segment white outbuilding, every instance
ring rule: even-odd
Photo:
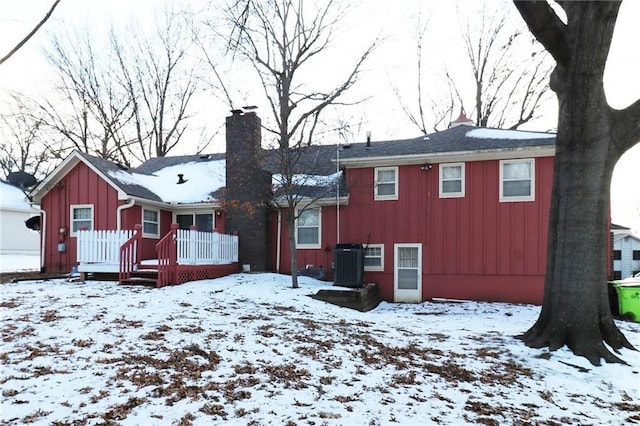
[[[39,207],[30,204],[24,192],[20,189],[4,182],[0,182],[0,254],[5,255],[39,255],[40,249],[40,232],[27,228],[25,222],[32,217],[40,215]]]

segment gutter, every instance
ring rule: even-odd
[[[46,244],[45,246],[46,238],[46,211],[42,209],[39,209],[42,218],[41,223],[40,235],[41,237],[40,260],[40,272],[45,272],[45,254]]]
[[[121,214],[123,210],[133,207],[135,203],[135,199],[128,199],[130,200],[126,203],[117,207],[116,218],[117,223],[116,230],[121,230]]]

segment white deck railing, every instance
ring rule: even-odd
[[[83,230],[77,232],[77,262],[81,264],[88,263],[96,263],[119,264],[120,246],[133,235],[134,230]]]
[[[238,237],[235,235],[222,234],[214,232],[205,232],[193,230],[177,230],[177,263],[183,265],[194,264],[226,264],[238,261]]]

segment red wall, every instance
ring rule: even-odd
[[[76,237],[70,236],[70,206],[74,204],[94,204],[94,230],[117,230],[117,207],[125,203],[117,199],[117,191],[83,163],[79,163],[57,184],[42,198],[41,208],[47,212],[46,220],[45,251],[45,268],[47,272],[62,273],[68,273],[76,263]],[[135,205],[130,208],[123,209],[121,219],[121,229],[133,229],[135,224],[140,224],[142,219],[141,206]],[[143,249],[143,259],[157,258],[155,247],[160,238],[145,238],[142,245]],[[169,231],[172,220],[172,215],[170,211],[160,210],[160,237],[164,236]],[[66,252],[58,253],[58,242],[64,242],[66,246]],[[59,227],[63,227],[67,230],[65,235],[59,234]]]
[[[547,225],[553,170],[553,157],[535,158],[535,202],[499,202],[499,160],[465,162],[465,197],[440,199],[438,189],[438,164],[425,171],[419,165],[399,166],[399,198],[392,201],[373,201],[373,168],[347,170],[346,175],[349,192],[349,204],[340,208],[341,242],[385,244],[384,272],[365,272],[366,281],[380,284],[384,299],[393,300],[394,243],[422,243],[423,299],[436,297],[538,303],[542,301],[546,260]],[[331,250],[335,245],[336,208],[332,206],[322,208],[322,246]],[[331,266],[333,251],[323,250],[298,250],[298,265]],[[281,272],[290,273],[290,260],[286,228],[283,223]],[[273,242],[277,238],[274,225]]]
[[[70,236],[70,204],[94,204],[94,229],[116,229],[116,219],[115,210],[119,203],[117,199],[117,192],[83,163],[79,163],[57,184],[42,198],[41,208],[46,211],[45,258],[45,268],[47,272],[68,273],[76,263],[76,238]],[[66,246],[66,253],[58,253],[58,242],[64,242]],[[65,228],[66,234],[62,235],[58,232],[61,227]]]

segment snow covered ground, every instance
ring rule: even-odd
[[[0,273],[16,272],[37,271],[40,269],[40,255],[10,254],[2,254],[0,257]]]
[[[534,306],[467,302],[462,303],[382,304],[368,314],[338,307],[307,297],[328,284],[302,277],[300,290],[290,289],[289,277],[272,274],[241,274],[160,289],[123,286],[107,282],[70,283],[63,280],[23,282],[1,285],[2,338],[0,386],[2,391],[1,424],[180,424],[296,425],[467,424],[573,424],[616,425],[640,422],[640,353],[623,349],[621,355],[630,365],[594,366],[563,349],[553,353],[527,348],[512,336],[525,331],[534,321],[540,309]],[[621,322],[617,323],[636,347],[640,347],[640,323]]]

